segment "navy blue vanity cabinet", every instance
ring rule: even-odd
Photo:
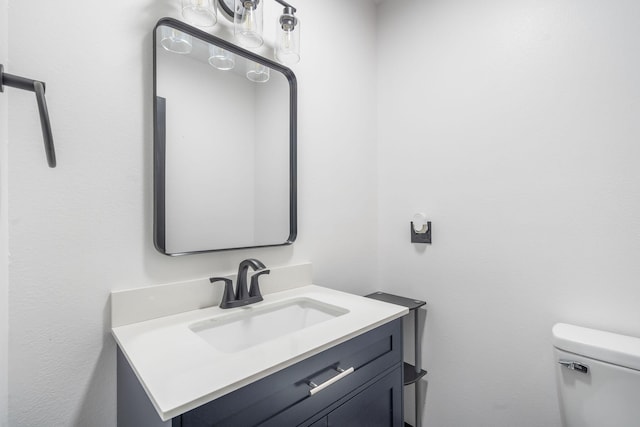
[[[399,367],[391,371],[338,407],[311,424],[303,423],[302,426],[315,427],[376,427],[397,426],[402,425],[402,396],[403,386]]]
[[[402,368],[402,319],[397,319],[322,352],[173,419],[172,427],[205,427],[218,426],[238,427],[259,425],[265,427],[311,426],[315,427],[336,426],[399,427],[403,425],[402,406],[403,373]],[[322,385],[343,371],[349,371],[351,367],[354,372],[344,373],[340,379],[323,388]],[[309,393],[314,385],[322,387],[314,394]]]
[[[403,419],[402,410],[402,396],[403,385],[399,367],[387,374],[363,391],[327,415],[328,426],[335,427],[372,426],[397,426],[402,424]]]

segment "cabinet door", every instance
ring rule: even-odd
[[[327,415],[328,427],[399,427],[403,425],[402,376],[398,368],[383,377],[336,409]]]

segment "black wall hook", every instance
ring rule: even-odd
[[[416,232],[413,221],[410,223],[411,243],[421,243],[430,244],[432,243],[431,236],[431,221],[426,221],[426,230],[422,232]]]
[[[2,64],[0,64],[0,92],[4,92],[4,86],[7,86],[34,92],[36,96],[44,142],[45,149],[48,165],[52,168],[56,167],[56,161],[55,150],[46,101],[45,96],[45,83],[40,81],[33,80],[22,77],[4,73],[4,69]]]

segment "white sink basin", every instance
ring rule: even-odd
[[[248,348],[312,326],[346,314],[350,310],[309,298],[298,298],[266,306],[261,305],[242,307],[227,315],[219,316],[189,325],[189,329],[195,333],[217,350],[227,353],[237,352]]]

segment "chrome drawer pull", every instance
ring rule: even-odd
[[[330,385],[336,382],[350,374],[354,372],[354,366],[344,370],[340,368],[338,366],[335,370],[339,372],[339,374],[318,385],[310,381],[308,383],[311,388],[309,391],[309,395],[312,396]]]
[[[584,374],[588,374],[589,373],[589,369],[588,365],[583,364],[579,362],[575,361],[560,359],[558,363],[567,368]]]

